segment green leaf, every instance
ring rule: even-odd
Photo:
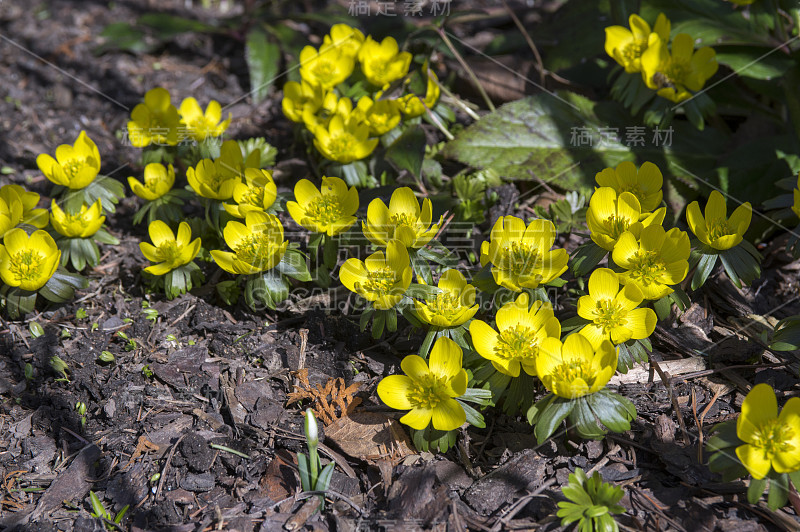
[[[769,491],[767,503],[770,510],[774,510],[781,508],[787,504],[789,487],[788,476],[785,474],[776,474],[776,477],[770,479]]]
[[[466,416],[466,421],[471,425],[478,428],[485,428],[486,425],[483,416],[479,412],[469,405],[458,399],[456,399],[460,406],[464,409]]]
[[[580,277],[589,273],[606,255],[608,251],[602,248],[592,241],[590,241],[578,247],[570,261],[572,265],[573,273],[576,277]]]
[[[695,290],[703,285],[709,276],[713,271],[719,255],[715,253],[713,254],[702,254],[698,262],[697,267],[691,281],[691,286],[692,290]]]
[[[635,415],[635,407],[627,400],[616,394],[604,393],[597,393],[587,396],[587,402],[591,409],[600,421],[610,430],[617,433],[623,432],[630,429],[630,421]],[[633,409],[634,415],[630,416],[630,409]],[[621,402],[621,398],[625,403]]]
[[[308,269],[304,255],[298,251],[290,249],[287,249],[284,255],[276,268],[283,274],[304,282],[309,281],[312,279]]]
[[[537,442],[541,444],[554,433],[557,427],[563,420],[569,416],[575,406],[575,402],[564,398],[556,397],[540,412],[534,431],[537,438]]]
[[[304,491],[312,491],[314,488],[312,484],[309,463],[307,455],[303,453],[297,453],[297,457],[299,474],[301,482],[301,486]]]
[[[747,499],[750,504],[757,504],[759,500],[763,494],[769,480],[766,476],[765,478],[759,479],[751,478],[749,486],[747,492]]]
[[[606,431],[601,428],[598,424],[595,416],[587,401],[587,397],[585,396],[574,400],[575,405],[569,416],[569,420],[573,423],[575,428],[580,436],[587,439],[597,439],[602,438]]]
[[[433,326],[432,325],[420,347],[419,354],[423,359],[427,359],[428,355],[430,351],[434,341],[440,331],[437,327]]]
[[[148,13],[140,17],[137,21],[138,24],[147,26],[155,31],[158,37],[165,40],[170,39],[180,34],[190,32],[210,33],[219,31],[216,27],[202,22],[198,20],[180,16],[161,13]]]
[[[99,55],[109,51],[119,50],[139,54],[149,53],[157,47],[154,43],[148,43],[144,31],[134,27],[130,23],[124,22],[114,22],[106,26],[99,35],[105,39],[100,45],[94,48],[93,53]]]
[[[380,338],[383,333],[386,321],[386,310],[376,310],[374,316],[372,324],[372,337],[376,339]]]
[[[792,59],[774,47],[736,46],[727,46],[717,50],[716,57],[719,63],[727,66],[734,70],[738,76],[764,80],[771,80],[781,77],[786,71],[794,66]]]
[[[387,148],[385,157],[399,169],[409,171],[416,179],[420,179],[426,144],[426,138],[423,128],[412,126],[407,129]]]
[[[266,33],[258,27],[250,31],[247,35],[245,46],[245,57],[248,67],[253,104],[257,104],[264,100],[278,73],[280,64],[280,47],[276,44],[270,42]]]

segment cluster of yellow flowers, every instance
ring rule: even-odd
[[[410,93],[406,83],[406,94],[397,98],[389,97],[386,93],[392,84],[408,76],[412,58],[410,52],[400,51],[395,38],[387,37],[380,42],[345,24],[335,24],[319,49],[307,45],[300,53],[300,82],[290,81],[284,86],[283,113],[292,121],[304,124],[314,137],[313,144],[324,158],[342,164],[347,164],[368,157],[375,149],[381,137],[395,128],[403,117],[412,118],[422,115],[438,101],[440,90],[435,74],[424,65],[421,77],[426,80],[425,95]],[[355,79],[364,80],[366,87],[356,101],[343,95],[341,84]]]
[[[707,45],[694,51],[694,40],[689,34],[681,33],[674,36],[670,45],[670,22],[662,12],[658,17],[653,28],[638,15],[633,13],[629,18],[629,28],[621,26],[611,26],[606,28],[605,51],[629,73],[640,72],[644,83],[651,89],[656,90],[658,95],[677,103],[692,97],[689,91],[696,92],[701,90],[707,80],[716,73],[718,66],[715,51]]]

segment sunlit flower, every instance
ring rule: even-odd
[[[234,252],[226,252],[212,249],[211,254],[216,263],[223,269],[231,273],[249,275],[269,270],[278,264],[282,258],[288,245],[288,241],[284,241],[284,233],[282,224],[276,216],[256,211],[252,211],[245,216],[245,225],[237,221],[229,221],[223,231],[224,240]]]
[[[313,85],[319,85],[325,90],[331,89],[348,78],[354,69],[354,57],[345,50],[332,44],[323,44],[318,51],[312,46],[304,47],[300,55],[300,72],[302,79]]]
[[[370,133],[375,136],[380,136],[395,128],[399,123],[401,118],[400,109],[400,103],[396,100],[377,100],[373,101],[369,96],[362,96],[358,102],[358,108],[364,110],[364,121],[369,125]]]
[[[195,98],[189,97],[183,100],[178,110],[180,116],[187,129],[188,135],[200,143],[209,137],[218,137],[227,129],[231,121],[231,114],[229,113],[228,118],[222,121],[222,110],[219,102],[211,99],[204,112]]]
[[[373,152],[379,141],[377,138],[369,140],[369,126],[363,123],[358,125],[346,122],[346,118],[338,114],[332,117],[327,127],[317,127],[313,132],[315,136],[314,145],[325,158],[344,164],[365,158]]]
[[[770,385],[761,383],[753,387],[746,397],[741,408],[741,414],[737,421],[737,437],[746,443],[736,448],[737,456],[754,479],[761,479],[768,475],[771,469],[778,473],[791,473],[800,469],[800,398],[794,397],[788,400],[779,415],[777,401],[774,391]]]
[[[361,31],[346,24],[340,23],[332,26],[330,30],[329,35],[325,35],[323,41],[323,45],[332,45],[343,53],[355,58],[358,54],[360,48],[365,39],[364,35]]]
[[[412,275],[412,270],[408,253],[404,245],[399,240],[393,240],[387,243],[386,252],[379,251],[371,255],[364,261],[354,258],[347,259],[341,267],[339,273],[339,277],[342,284],[351,291],[372,302],[375,308],[379,310],[387,310],[392,308],[400,302],[411,283]]]
[[[495,318],[497,330],[481,320],[475,320],[470,323],[470,334],[476,350],[482,357],[490,361],[499,372],[514,377],[518,377],[521,369],[531,376],[536,376],[536,358],[542,343],[548,337],[560,338],[561,330],[560,322],[556,319],[550,302],[535,301],[529,308],[529,294],[521,293],[516,300],[505,304],[498,310]]]
[[[170,164],[166,166],[159,163],[151,163],[145,166],[143,177],[144,184],[133,177],[128,177],[128,184],[135,195],[148,201],[152,201],[161,197],[172,189],[175,179],[174,167]]]
[[[429,198],[425,198],[421,205],[409,187],[400,187],[393,192],[388,206],[379,198],[373,199],[368,206],[366,220],[362,222],[362,230],[367,239],[379,246],[385,246],[387,242],[393,239],[398,239],[408,248],[420,248],[426,245],[437,233],[441,222],[432,225],[432,204]]]
[[[140,242],[139,246],[143,255],[154,264],[145,268],[145,272],[158,276],[163,275],[192,261],[199,251],[201,244],[200,237],[191,242],[191,229],[188,223],[184,222],[180,223],[176,236],[165,222],[155,219],[148,227],[148,233],[153,244],[145,242]]]
[[[153,144],[160,145],[176,145],[181,139],[177,138],[180,125],[180,117],[178,111],[171,102],[170,94],[165,88],[158,87],[148,91],[145,95],[144,102],[136,105],[131,114],[131,120],[127,124],[129,140],[132,146],[140,148]]]
[[[656,34],[651,34],[648,43],[648,47],[641,57],[642,72],[644,81],[649,88],[656,90],[658,95],[677,103],[692,97],[690,91],[695,92],[701,90],[707,80],[716,73],[718,66],[715,51],[706,45],[694,52],[694,40],[689,34],[681,33],[673,38],[670,52],[665,41]]]
[[[402,112],[407,118],[412,118],[423,115],[427,109],[432,109],[439,99],[441,91],[436,74],[426,66],[422,68],[426,75],[426,90],[424,98],[414,94],[408,94],[402,97],[398,101]]]
[[[101,163],[99,151],[96,145],[88,136],[85,131],[81,131],[75,143],[71,146],[66,144],[58,146],[55,159],[47,154],[41,154],[36,158],[37,165],[44,175],[53,183],[72,189],[81,189],[87,187],[99,173]]]
[[[260,169],[260,152],[257,150],[252,152],[245,161],[237,141],[230,140],[223,143],[221,148],[220,157],[215,160],[203,159],[193,168],[187,169],[187,180],[192,188],[199,196],[211,199],[226,200],[231,199],[236,184],[241,182],[247,168],[253,168]]]
[[[95,203],[90,206],[84,204],[77,213],[72,213],[66,212],[59,207],[55,200],[52,200],[51,207],[51,215],[50,220],[55,230],[60,234],[69,238],[87,238],[95,234],[102,226],[106,218],[103,214],[101,199],[98,199]]]
[[[334,91],[330,91],[322,98],[321,105],[318,106],[309,104],[305,106],[302,116],[303,122],[312,134],[316,134],[318,128],[325,128],[329,125],[332,118],[337,115],[342,118],[345,129],[353,129],[363,122],[365,113],[360,110],[354,113],[353,103],[351,99],[347,97],[339,97]]]
[[[292,81],[285,83],[283,90],[282,109],[285,116],[294,122],[302,123],[304,114],[307,108],[312,115],[321,107],[323,100],[323,88],[319,85],[314,85],[302,80],[300,83]]]
[[[287,210],[296,223],[312,232],[321,233],[333,236],[344,231],[356,222],[355,212],[359,209],[358,193],[355,187],[348,188],[346,183],[338,177],[323,177],[321,186],[319,190],[308,180],[302,179],[294,186],[295,201],[289,201],[286,205]]]
[[[638,170],[633,162],[625,161],[613,168],[609,167],[596,174],[595,179],[600,187],[612,187],[619,195],[623,192],[630,192],[636,197],[640,204],[642,212],[648,213],[656,209],[662,200],[663,175],[657,166],[650,162],[644,162]]]
[[[611,187],[600,187],[592,194],[589,207],[586,213],[586,221],[591,234],[591,239],[601,248],[611,251],[620,237],[624,232],[629,231],[638,236],[642,228],[651,225],[662,223],[666,213],[666,209],[662,208],[640,221],[641,210],[639,202],[631,192],[623,192],[617,196],[617,192]]]
[[[5,195],[5,197],[0,196],[0,238],[10,230],[14,228],[22,221],[23,211],[23,204],[19,199],[15,192],[11,191]]]
[[[543,340],[536,358],[537,375],[547,389],[557,396],[569,399],[575,399],[598,391],[604,388],[616,371],[617,363],[617,352],[611,341],[603,341],[597,349],[593,348],[589,340],[579,334],[572,334],[565,339],[563,343],[557,338],[549,337]]]
[[[625,68],[626,72],[631,73],[641,71],[641,56],[648,47],[648,40],[651,35],[650,25],[637,14],[632,14],[629,18],[630,29],[620,26],[612,26],[605,29],[606,36],[605,45],[606,53]],[[670,22],[662,12],[658,17],[652,30],[652,34],[665,42],[669,41],[670,27]]]
[[[49,222],[49,212],[43,208],[36,208],[39,202],[40,194],[25,190],[22,186],[14,184],[8,184],[0,187],[0,199],[5,203],[0,203],[0,238],[9,229],[20,223],[28,224],[40,229],[45,228]]]
[[[246,183],[238,182],[234,187],[233,198],[237,205],[225,203],[223,206],[228,213],[238,218],[244,218],[249,211],[265,211],[273,205],[277,197],[277,188],[270,172],[266,170],[249,168],[244,171]]]
[[[462,350],[456,343],[448,338],[442,337],[435,342],[430,354],[429,365],[419,355],[409,355],[403,359],[400,366],[407,375],[391,375],[382,379],[377,388],[377,392],[382,401],[389,407],[400,410],[411,410],[399,420],[415,430],[423,430],[432,422],[434,429],[444,431],[457,430],[466,420],[465,410],[455,399],[466,393],[468,376],[462,365]]]
[[[466,279],[460,271],[453,269],[448,269],[442,274],[437,285],[440,291],[434,296],[428,298],[423,301],[414,300],[415,308],[418,316],[426,323],[439,327],[451,328],[459,326],[472,318],[478,310],[478,306],[475,302],[476,294],[475,287],[467,283]]]
[[[619,344],[631,339],[643,339],[649,337],[654,331],[657,320],[655,312],[648,308],[637,308],[643,301],[643,293],[633,284],[627,284],[621,291],[617,274],[609,268],[599,268],[592,273],[588,282],[589,294],[580,298],[577,305],[577,311],[579,316],[591,322],[579,332],[588,339],[596,350],[604,340],[609,340],[614,344]]]
[[[374,41],[370,35],[360,47],[358,58],[364,75],[371,84],[378,87],[382,87],[405,76],[408,72],[412,57],[410,52],[400,52],[396,41],[391,35],[379,43]]]
[[[514,216],[505,216],[498,219],[491,232],[491,242],[482,242],[480,260],[482,266],[492,263],[491,271],[496,283],[513,291],[519,292],[526,288],[536,288],[541,284],[545,284],[557,278],[567,269],[568,255],[564,249],[549,250],[554,244],[556,233],[555,228],[551,220],[535,219],[526,227],[524,221]]]
[[[701,242],[717,250],[726,250],[736,246],[742,242],[744,234],[750,225],[752,214],[752,208],[750,203],[746,202],[737,207],[728,220],[726,200],[719,191],[713,190],[705,207],[705,216],[700,212],[699,203],[695,201],[688,205],[686,212],[687,220],[690,228]]]
[[[661,225],[652,225],[643,229],[639,238],[630,232],[625,232],[619,239],[612,253],[612,258],[615,264],[625,270],[618,274],[621,284],[633,284],[643,292],[644,299],[653,300],[666,296],[674,291],[670,286],[682,282],[688,272],[688,258],[690,254],[690,242],[687,234],[676,227],[666,232]]]
[[[800,218],[800,171],[798,175],[797,185],[793,191],[793,204],[791,208],[795,215]]]
[[[45,285],[55,272],[59,264],[61,253],[52,237],[46,231],[37,230],[29,237],[23,229],[13,228],[5,234],[3,240],[4,245],[0,245],[0,277],[6,285],[29,291],[35,291]]]

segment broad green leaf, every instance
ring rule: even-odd
[[[794,66],[792,59],[779,50],[772,48],[749,46],[731,46],[729,47],[720,47],[716,54],[718,62],[729,67],[739,76],[765,80],[770,80],[781,77],[786,71]]]
[[[219,31],[216,27],[197,20],[190,19],[185,17],[170,15],[163,13],[149,13],[140,17],[137,21],[138,24],[146,26],[154,30],[159,38],[166,40],[182,33],[192,32],[213,33]]]
[[[270,42],[267,35],[263,30],[256,28],[248,32],[245,47],[245,57],[248,67],[250,77],[251,93],[254,103],[257,104],[264,100],[278,73],[280,62],[280,49],[278,45]]]
[[[397,167],[402,170],[407,170],[418,180],[420,177],[424,156],[426,143],[426,138],[423,129],[417,126],[413,126],[408,129],[390,145],[386,151],[386,159],[393,163]]]

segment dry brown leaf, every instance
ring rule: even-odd
[[[354,383],[349,386],[345,386],[345,381],[341,378],[331,379],[325,383],[324,387],[320,385],[312,386],[308,379],[308,369],[304,368],[295,373],[300,385],[295,387],[295,391],[288,394],[287,406],[303,400],[311,400],[314,405],[312,409],[317,418],[321,419],[326,426],[347,415],[360,403],[361,399],[355,396],[360,387],[360,383]]]
[[[340,418],[329,426],[325,432],[327,438],[334,443],[345,453],[352,457],[372,461],[389,458],[393,463],[411,454],[416,454],[407,433],[399,422],[383,414],[375,412],[353,412],[347,416]]]

